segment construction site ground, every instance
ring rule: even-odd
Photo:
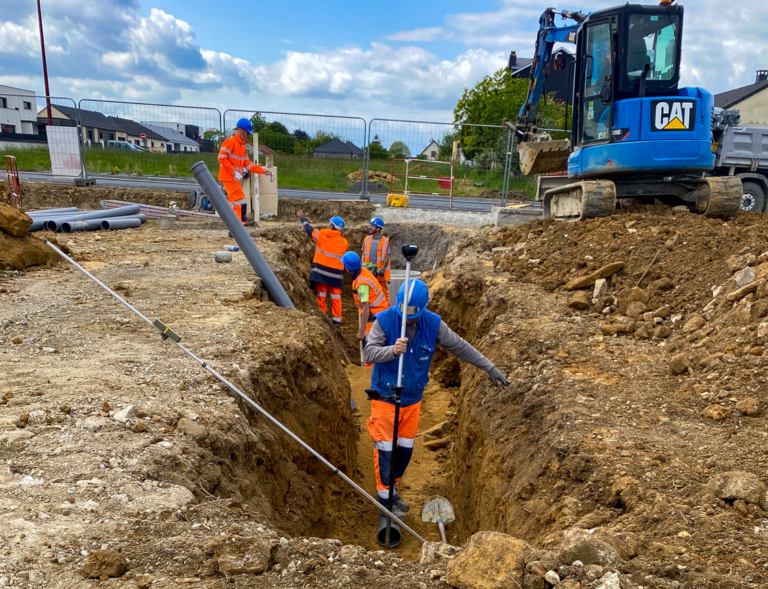
[[[426,557],[408,536],[399,549],[381,553],[374,539],[376,512],[301,448],[225,391],[217,382],[81,274],[62,264],[0,273],[0,586],[273,587],[506,587],[584,589],[761,587],[768,584],[768,521],[766,427],[768,347],[768,216],[745,213],[729,223],[654,206],[577,224],[537,221],[524,226],[468,232],[428,226],[393,227],[399,239],[425,246],[420,266],[432,292],[430,307],[509,376],[510,387],[494,389],[484,372],[437,353],[425,397],[414,459],[403,481],[403,498],[413,504],[407,522],[430,541],[438,540],[437,526],[418,521],[424,499],[440,493],[452,500],[458,520],[447,527],[450,544],[462,546],[477,532],[496,531],[520,539],[507,575],[495,584],[473,584],[461,575],[472,546],[455,556]],[[369,491],[374,491],[371,444],[366,433],[368,369],[358,367],[355,314],[347,288],[343,328],[338,332],[318,310],[306,283],[313,247],[296,222],[269,224],[250,230],[298,309],[275,308],[242,255],[229,264],[215,264],[212,253],[231,241],[221,226],[190,221],[167,233],[151,221],[137,230],[56,236],[73,257],[152,319],[159,318],[183,335],[183,342]],[[96,558],[118,558],[126,558],[126,573],[87,579]],[[489,551],[473,573],[477,580],[506,557]],[[536,564],[559,574],[559,586],[535,575]],[[359,248],[363,223],[350,231],[350,244]],[[594,281],[603,277],[605,290],[593,298]]]

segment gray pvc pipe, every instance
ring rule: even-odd
[[[380,545],[385,548],[394,548],[398,546],[401,540],[402,536],[401,530],[395,522],[391,522],[390,529],[390,542],[388,547],[386,544],[386,539],[387,523],[390,518],[382,513],[380,513],[378,518],[377,539]]]
[[[95,220],[81,221],[66,221],[62,223],[61,230],[65,233],[70,233],[82,231],[89,231],[100,230],[102,219],[93,219]]]
[[[45,216],[53,214],[72,212],[77,212],[79,208],[75,207],[70,207],[66,208],[61,208],[45,210],[39,210],[26,212],[26,214],[32,217],[39,216]]]
[[[140,219],[133,217],[108,219],[101,220],[101,230],[115,230],[140,227],[142,223]]]
[[[80,214],[75,214],[69,217],[58,217],[46,220],[44,228],[49,231],[61,231],[61,224],[64,222],[112,218],[132,215],[136,215],[140,213],[140,205],[132,205],[109,210],[95,211],[90,213]]]
[[[71,233],[81,231],[89,231],[105,229],[121,229],[129,227],[137,227],[146,221],[146,216],[142,214],[134,216],[122,217],[114,219],[105,219],[101,218],[84,221],[66,221],[61,224],[61,230],[65,233]],[[138,221],[139,225],[133,223],[125,227],[116,227],[112,224],[119,219],[121,221],[127,220]],[[106,228],[102,225],[105,221],[109,221],[111,226]]]
[[[254,270],[261,279],[272,301],[280,307],[291,308],[295,307],[282,285],[265,259],[229,203],[203,161],[194,164],[191,168],[191,172],[213,204],[216,210]]]

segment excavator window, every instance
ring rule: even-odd
[[[627,53],[627,74],[630,80],[639,81],[647,64],[649,67],[647,82],[673,80],[677,71],[678,17],[674,15],[660,15],[632,14],[629,20],[629,29]]]

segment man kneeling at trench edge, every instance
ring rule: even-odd
[[[405,283],[399,288],[395,306],[377,314],[375,322],[369,332],[364,353],[365,362],[375,364],[372,375],[371,387],[379,394],[379,398],[371,401],[371,416],[367,421],[367,426],[374,444],[374,467],[377,486],[377,498],[384,506],[388,506],[390,466],[393,454],[394,405],[394,388],[397,384],[399,356],[404,353],[401,406],[399,418],[397,447],[395,449],[395,482],[393,514],[402,520],[410,506],[399,497],[398,486],[412,456],[415,438],[418,431],[420,407],[424,389],[429,380],[429,369],[437,343],[459,359],[467,362],[487,372],[494,386],[510,384],[507,378],[483,355],[449,328],[438,315],[427,310],[429,292],[425,283],[420,280],[412,280],[409,302],[404,305]],[[404,307],[407,314],[406,338],[399,338]]]

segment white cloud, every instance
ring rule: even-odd
[[[405,31],[398,32],[387,36],[388,40],[396,41],[417,42],[429,42],[443,40],[448,40],[453,37],[453,33],[441,27],[429,27],[425,28],[421,28]]]

